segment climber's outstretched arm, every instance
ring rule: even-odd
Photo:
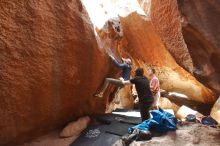
[[[110,55],[109,55],[112,60],[117,67],[121,69],[125,67],[125,64],[123,62],[122,64],[118,63],[118,62],[115,58],[114,56]]]

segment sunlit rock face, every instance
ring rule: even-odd
[[[124,18],[120,17],[120,23],[114,22],[119,20],[110,20],[106,23],[109,26],[106,26],[102,29],[97,31],[101,41],[107,38],[113,42],[118,42],[116,43],[112,43],[111,49],[116,58],[123,57],[128,57],[132,58],[133,62],[133,70],[139,66],[144,68],[147,76],[149,67],[154,67],[157,71],[157,73],[161,81],[161,87],[168,91],[172,91],[181,93],[186,95],[189,100],[193,100],[205,103],[212,103],[215,101],[215,97],[214,93],[199,82],[189,73],[177,64],[175,60],[169,52],[164,45],[155,28],[152,22],[148,20],[145,16],[142,16],[136,13],[132,13]],[[123,31],[123,37],[115,37],[121,33],[119,33],[112,28],[119,27],[115,24],[120,24],[119,26]],[[109,31],[105,32],[107,27]]]
[[[144,15],[139,13],[133,13],[123,17],[111,19],[107,22],[102,29],[97,29],[98,37],[101,42],[106,42],[103,48],[107,49],[106,53],[113,53],[116,58],[120,59],[120,57],[132,57],[134,64],[133,69],[139,66],[144,67],[147,75],[148,68],[152,66],[157,69],[158,75],[161,81],[162,88],[168,91],[178,92],[186,95],[188,99],[206,103],[213,103],[216,99],[215,94],[198,81],[197,81],[195,77],[184,69],[185,68],[189,71],[193,71],[193,64],[182,34],[182,26],[180,20],[180,15],[178,9],[177,1],[172,1],[166,3],[161,1],[151,1],[147,0],[140,2],[140,5],[147,9],[148,14]],[[118,32],[116,28],[120,29]],[[161,13],[165,15],[163,17]],[[151,18],[147,17],[151,15]],[[170,25],[170,20],[172,24]],[[175,20],[171,19],[175,18]]]
[[[215,97],[212,91],[207,88],[199,82],[189,73],[179,66],[169,52],[165,47],[154,26],[152,22],[144,19],[144,16],[141,16],[136,13],[133,13],[125,18],[121,18],[121,23],[123,30],[124,37],[127,41],[127,46],[124,47],[133,59],[135,63],[135,65],[144,67],[147,74],[147,69],[152,65],[157,71],[158,76],[161,81],[161,87],[168,91],[173,91],[181,93],[187,95],[189,99],[202,102],[214,102]]]
[[[0,1],[0,30],[0,132],[0,145],[10,144],[15,145],[32,137],[46,132],[54,128],[62,125],[77,117],[92,114],[103,112],[109,107],[114,99],[113,88],[108,89],[103,99],[96,98],[92,96],[102,84],[105,77],[119,78],[119,72],[108,58],[108,54],[113,54],[120,61],[120,57],[130,57],[133,62],[133,70],[137,67],[141,67],[145,68],[146,76],[148,68],[154,66],[160,79],[162,88],[168,91],[174,91],[187,95],[188,99],[208,103],[213,103],[215,99],[213,92],[200,83],[189,73],[185,70],[192,71],[198,74],[195,70],[194,65],[199,69],[199,65],[197,65],[191,49],[187,50],[186,45],[191,46],[195,45],[190,37],[194,35],[198,36],[194,28],[192,29],[186,25],[185,29],[186,33],[182,36],[181,31],[180,14],[177,8],[177,2],[174,0],[154,1],[146,0],[143,4],[146,15],[141,9],[136,0],[94,0],[92,4],[90,0],[82,0],[83,2],[87,1],[89,6],[96,6],[86,10],[90,13],[91,22],[90,20],[84,7],[79,0],[72,1],[68,0],[59,1],[57,0],[19,1],[13,0],[9,1]],[[129,108],[133,106],[130,87],[125,87],[118,95],[122,99],[119,107]],[[212,57],[207,66],[201,71],[208,71],[211,65],[211,73],[206,75],[206,79],[210,75],[218,76],[219,70],[216,68],[218,60],[218,53],[216,57]],[[216,46],[210,48],[218,48],[217,40],[212,42],[207,40]],[[95,33],[91,21],[97,27]],[[216,56],[215,50],[212,52],[207,53]],[[109,21],[111,17],[117,17]],[[193,65],[190,55],[193,57]],[[200,39],[200,37],[192,37],[193,38]],[[117,9],[112,10],[116,5]],[[205,56],[205,51],[201,53]],[[92,12],[97,15],[91,15]],[[124,17],[118,17],[119,14]]]
[[[154,26],[161,39],[166,47],[179,65],[186,69],[187,71],[192,72],[193,70],[193,66],[192,59],[190,55],[183,37],[182,33],[181,20],[180,15],[178,10],[178,6],[176,0],[162,0],[164,1],[158,0],[152,0],[151,3],[151,19]]]
[[[220,124],[220,96],[214,105],[211,111],[210,115]]]
[[[180,0],[138,0],[147,15],[149,15],[156,30],[166,47],[179,65],[186,69],[188,71],[194,74],[197,79],[205,85],[210,88],[214,91],[219,94],[220,92],[220,81],[219,66],[220,52],[219,37],[220,27],[218,27],[220,18],[219,10],[220,8],[220,3],[218,0],[210,1],[206,1],[198,0],[200,1]],[[147,3],[152,5],[151,6],[146,6]]]
[[[36,1],[14,0],[10,1],[1,1],[0,4],[0,30],[0,123],[0,145],[6,145],[6,143],[16,143],[26,140],[31,137],[47,131],[56,127],[64,124],[77,117],[93,113],[105,112],[105,99],[99,99],[92,96],[101,84],[107,75],[114,76],[111,64],[103,50],[98,48],[94,33],[93,28],[86,11],[80,1],[76,0],[72,1],[66,0],[62,1],[54,0],[40,0]]]
[[[131,13],[131,12],[138,11],[136,12],[142,15],[146,15],[145,14],[143,10],[140,6],[137,0],[93,0],[92,4],[91,1],[92,0],[81,0],[84,4],[85,5],[90,17],[93,24],[100,29],[105,25],[105,22],[112,18],[119,17],[117,16],[125,17]]]
[[[220,63],[219,65],[220,59],[220,29],[219,25],[220,17],[220,1],[217,0],[207,1],[198,0],[200,1],[178,0],[179,10],[183,19],[183,35],[191,56],[192,56],[194,67],[194,73],[197,78],[202,82],[220,94]]]

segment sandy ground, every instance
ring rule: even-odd
[[[176,146],[220,146],[220,129],[213,128],[205,126],[200,124],[196,124],[188,123],[188,124],[183,126],[179,126],[177,130],[173,132],[169,132],[166,134],[162,136],[158,137],[153,137],[151,141],[135,142],[131,143],[130,146]],[[113,146],[122,146],[121,142],[119,141]]]
[[[188,124],[181,126],[177,128],[179,129],[174,132],[169,132],[166,134],[162,136],[158,137],[153,137],[152,140],[148,141],[138,142],[134,142],[129,146],[146,146],[144,145],[153,146],[220,146],[220,129],[213,128],[205,126],[200,124],[196,124],[188,123]],[[60,130],[58,130],[50,133],[46,135],[33,140],[33,141],[26,143],[20,146],[69,146],[76,138],[77,137],[63,138],[59,138],[59,134]],[[120,141],[119,141],[113,146],[122,146],[122,145]]]
[[[19,146],[68,146],[78,137],[74,136],[69,138],[59,138],[59,132],[62,130],[57,130],[55,131],[54,131],[46,135],[39,137],[35,139],[30,142],[26,143],[22,145]]]

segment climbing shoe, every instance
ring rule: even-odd
[[[140,130],[140,131],[136,139],[136,141],[143,141],[150,140],[152,136],[150,131],[148,131]]]
[[[97,93],[93,95],[93,96],[101,98],[103,97],[103,94],[101,93]]]

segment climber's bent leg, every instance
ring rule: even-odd
[[[102,88],[98,94],[95,94],[95,96],[99,97],[103,97],[103,95],[105,92],[105,91],[110,83],[111,84],[112,84],[119,87],[123,87],[124,86],[121,80],[110,78],[106,78],[104,84]]]

